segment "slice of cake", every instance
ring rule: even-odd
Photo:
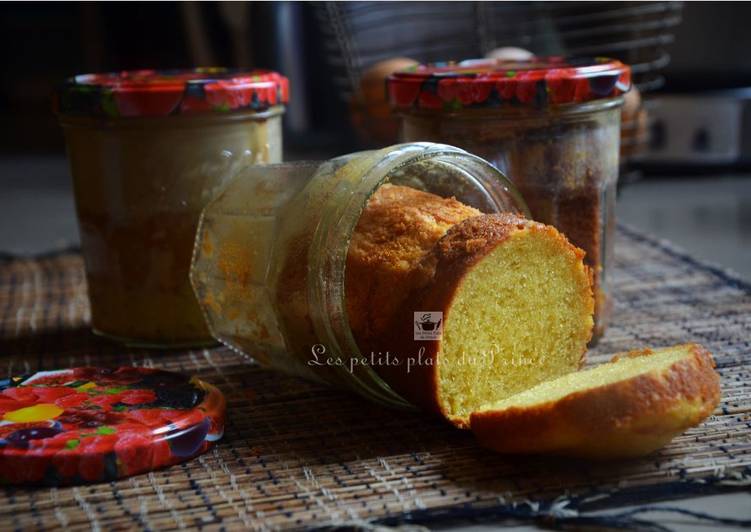
[[[365,351],[389,352],[393,364],[375,367],[386,381],[408,400],[425,409],[439,413],[460,427],[467,427],[470,414],[488,402],[499,400],[579,368],[592,332],[593,300],[588,269],[583,264],[583,252],[572,245],[554,228],[510,214],[473,216],[453,226],[430,250],[412,271],[407,282],[395,288],[402,294],[406,285],[410,287],[390,325],[379,338],[358,344]],[[422,333],[426,324],[441,334],[428,340]]]
[[[482,445],[501,453],[550,453],[600,459],[608,459],[644,455],[661,447],[688,428],[697,424],[710,415],[720,400],[720,385],[711,354],[698,344],[687,344],[663,349],[636,351],[615,356],[612,362],[590,369],[572,373],[543,383],[506,399],[485,405],[471,415],[470,427]]]

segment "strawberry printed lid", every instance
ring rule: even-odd
[[[157,469],[188,460],[206,451],[224,434],[225,399],[218,389],[202,381],[176,373],[147,368],[123,367],[115,369],[81,367],[67,370],[47,371],[0,381],[0,484],[21,485],[63,485],[108,481]]]
[[[606,58],[584,58],[536,57],[526,61],[483,59],[419,65],[394,73],[387,78],[388,97],[392,107],[399,111],[409,110],[454,111],[469,108],[503,107],[508,105],[542,107],[584,102],[620,96],[631,88],[631,69],[619,61]]]
[[[67,79],[55,93],[53,106],[56,112],[63,115],[79,115],[109,118],[122,117],[153,117],[205,113],[225,113],[237,111],[263,112],[272,107],[286,104],[289,99],[289,86],[287,78],[275,72],[267,70],[240,71],[221,68],[201,68],[186,70],[144,70],[80,75]]]

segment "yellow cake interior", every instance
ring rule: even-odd
[[[687,357],[692,356],[691,351],[682,346],[659,350],[655,350],[654,354],[647,356],[621,358],[615,361],[582,371],[570,373],[550,381],[544,382],[506,399],[482,406],[479,410],[500,410],[513,407],[527,407],[557,401],[572,393],[596,388],[652,372],[666,369],[676,362]]]
[[[487,255],[465,275],[444,318],[444,330],[440,350],[438,372],[440,401],[445,412],[451,418],[464,419],[490,401],[503,399],[540,383],[577,370],[591,333],[592,323],[592,304],[588,276],[572,248],[563,246],[560,236],[556,232],[526,228],[515,232]]]

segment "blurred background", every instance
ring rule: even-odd
[[[502,47],[519,47],[539,55],[610,56],[632,65],[637,89],[623,111],[621,188],[617,207],[620,220],[655,236],[667,238],[700,257],[735,270],[751,279],[751,61],[747,59],[751,41],[746,22],[751,18],[751,4],[715,2],[340,2],[10,3],[0,4],[0,38],[5,50],[0,97],[0,254],[37,254],[79,244],[62,134],[51,110],[50,95],[60,80],[77,73],[149,68],[212,66],[274,68],[290,79],[292,98],[285,117],[285,159],[318,159],[396,141],[397,128],[383,99],[382,78],[391,70],[411,61],[459,60],[487,56]]]

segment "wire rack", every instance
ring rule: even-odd
[[[665,81],[660,71],[669,63],[670,57],[666,48],[674,39],[673,30],[681,21],[683,2],[594,2],[321,2],[316,5],[316,12],[324,39],[323,45],[328,62],[333,71],[333,81],[341,97],[348,99],[356,88],[362,72],[375,62],[396,56],[405,56],[424,62],[481,57],[498,46],[517,46],[525,48],[538,55],[601,56],[615,57],[631,65],[635,84],[642,93],[658,89]]]
[[[665,81],[662,71],[671,60],[667,48],[674,40],[673,30],[681,23],[683,3],[666,1],[620,2],[318,2],[315,8],[323,39],[324,52],[332,72],[334,91],[346,102],[356,90],[363,71],[379,61],[397,56],[407,57],[423,62],[454,60],[481,57],[497,47],[514,46],[525,48],[538,55],[601,56],[617,58],[631,66],[634,84],[642,95],[660,88]],[[650,117],[658,101],[642,99],[641,108],[622,121],[621,158],[624,171],[621,176],[623,182],[638,178],[639,173],[631,172],[628,164],[646,150],[650,136]]]

